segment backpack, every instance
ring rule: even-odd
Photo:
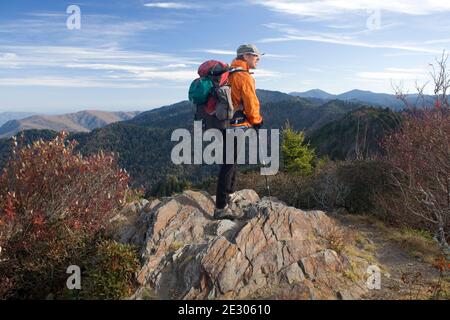
[[[206,130],[211,128],[222,129],[227,129],[230,125],[230,121],[235,115],[235,110],[233,106],[231,95],[231,88],[228,81],[229,75],[235,72],[246,71],[242,68],[231,69],[230,66],[222,62],[214,60],[209,60],[200,65],[198,71],[199,77],[192,82],[189,89],[189,101],[195,106],[195,115],[194,120],[203,121],[203,129]]]

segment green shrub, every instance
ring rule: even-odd
[[[313,208],[315,204],[313,196],[313,190],[311,182],[313,178],[312,176],[307,176],[295,175],[280,171],[277,175],[267,177],[270,187],[271,195],[291,206],[304,209]],[[265,181],[265,177],[259,174],[259,172],[253,172],[251,173],[239,173],[239,176],[237,180],[237,190],[244,189],[252,189],[256,191],[260,197],[268,196]]]
[[[355,160],[355,161],[341,162],[337,168],[337,178],[343,186],[348,189],[348,193],[345,197],[343,206],[351,213],[376,213],[378,208],[376,196],[382,194],[389,193],[391,188],[389,183],[388,168],[384,163],[374,160]]]
[[[164,180],[162,180],[154,186],[150,193],[146,193],[146,197],[160,197],[171,196],[174,194],[182,192],[190,187],[190,183],[185,180],[179,180],[176,176],[172,175],[168,175]]]
[[[131,296],[135,287],[135,273],[138,271],[139,265],[138,253],[135,247],[128,245],[122,244],[109,240],[102,240],[97,246],[95,251],[89,259],[83,273],[82,280],[82,287],[80,291],[76,291],[70,292],[72,298],[85,299],[119,299]]]
[[[287,172],[280,172],[276,175],[268,177],[271,188],[271,195],[290,205],[303,209],[319,209],[329,211],[338,208],[345,208],[351,213],[371,213],[378,214],[377,196],[390,191],[389,185],[387,181],[386,169],[382,163],[375,161],[355,161],[339,162],[327,161],[318,166],[311,176],[293,175]],[[238,180],[238,187],[254,189],[261,195],[266,195],[265,178],[257,173],[241,174]]]

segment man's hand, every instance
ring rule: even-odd
[[[254,124],[253,127],[257,130],[259,130],[263,125],[263,120],[258,124]]]

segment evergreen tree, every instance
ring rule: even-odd
[[[292,173],[298,173],[302,175],[308,175],[312,173],[313,169],[313,162],[315,159],[315,151],[309,147],[309,145],[304,143],[305,136],[304,132],[300,131],[296,131],[287,123],[283,131],[282,151],[284,166],[285,171]]]

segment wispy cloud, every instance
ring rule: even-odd
[[[443,39],[438,39],[425,41],[425,44],[437,44],[446,43],[450,43],[450,38],[447,38]]]
[[[34,17],[47,18],[67,18],[67,14],[62,13],[50,12],[28,12],[30,13],[26,13],[25,15]]]
[[[252,70],[253,73],[255,78],[261,80],[266,80],[275,78],[279,78],[285,75],[280,72],[271,70],[263,69],[255,69],[257,70]]]
[[[0,46],[0,70],[2,74],[0,85],[21,85],[83,87],[114,87],[119,84],[124,87],[147,86],[144,82],[150,82],[160,80],[165,80],[167,84],[181,82],[187,82],[196,77],[196,68],[199,62],[195,60],[181,56],[154,52],[145,52],[121,50],[117,48],[105,48],[99,49],[80,47],[56,46]],[[60,81],[62,75],[71,74],[71,81]]]
[[[201,6],[197,4],[188,3],[182,2],[154,2],[150,3],[147,3],[143,5],[146,7],[154,8],[167,9],[196,9],[201,8]]]
[[[312,72],[317,72],[321,73],[325,71],[324,70],[320,68],[317,68],[309,67],[305,69]]]
[[[446,1],[430,0],[354,0],[350,1],[330,0],[314,0],[310,1],[294,0],[248,0],[250,3],[263,6],[273,11],[293,15],[313,17],[320,19],[327,19],[334,18],[342,14],[355,13],[367,13],[367,10],[379,9],[379,10],[411,15],[426,15],[430,14],[450,11],[450,2]]]
[[[195,50],[196,52],[200,52],[217,55],[221,55],[234,56],[236,55],[236,51],[229,50],[213,49],[204,49],[202,50]]]
[[[204,49],[200,50],[192,50],[195,52],[199,52],[216,55],[232,56],[236,56],[236,51],[229,50],[215,49]],[[295,55],[285,54],[284,54],[267,53],[263,55],[264,59],[268,58],[281,59],[295,58],[299,57]]]
[[[47,76],[41,76],[37,77],[0,77],[0,86],[8,86],[21,87],[25,86],[42,87],[54,87],[77,88],[143,88],[153,86],[149,83],[136,84],[106,81],[101,81],[97,78],[81,77],[74,78],[70,77],[55,76],[51,77]]]
[[[67,46],[10,46],[0,45],[0,70],[4,74],[0,79],[0,86],[45,86],[70,87],[137,88],[150,86],[155,82],[163,80],[165,84],[186,83],[197,77],[197,67],[202,61],[182,56],[156,52],[134,51],[124,50],[115,47],[105,48],[94,48]],[[263,69],[255,71],[255,76],[260,79],[267,79],[281,76],[278,72]],[[205,50],[210,53],[234,54],[234,52]],[[71,74],[71,77],[62,77],[63,74]]]
[[[404,52],[386,53],[385,53],[381,56],[386,57],[392,58],[401,57],[411,57],[418,56],[422,57],[425,55],[435,56],[437,54],[434,52],[427,53],[423,52],[410,52],[404,51]]]
[[[367,80],[383,80],[387,81],[392,80],[398,81],[405,80],[418,80],[422,81],[426,79],[428,75],[428,71],[426,69],[418,68],[385,68],[384,70],[380,71],[359,72],[355,74],[359,78]]]
[[[418,52],[439,54],[441,50],[415,44],[403,43],[398,41],[394,42],[379,42],[359,40],[356,36],[358,33],[339,34],[330,32],[314,32],[306,33],[292,27],[280,24],[266,24],[265,26],[276,30],[284,34],[282,36],[269,38],[260,39],[258,43],[271,43],[293,41],[307,41],[329,43],[341,45],[360,47],[371,48],[393,49]]]
[[[320,34],[314,34],[316,35],[294,36],[289,35],[285,36],[276,38],[267,38],[259,40],[260,43],[287,42],[285,41],[308,41],[330,43],[342,45],[361,47],[370,48],[375,48],[394,49],[411,51],[429,53],[439,54],[441,50],[409,45],[405,44],[406,45],[387,43],[377,43],[367,42],[349,39],[348,40],[335,36],[326,35]]]
[[[108,61],[133,64],[133,63],[148,64],[152,64],[181,63],[189,65],[199,64],[199,61],[181,56],[163,53],[146,51],[135,51],[125,50],[115,47],[96,48],[69,46],[46,46],[16,45],[12,46],[8,45],[0,45],[0,52],[6,58],[16,58],[17,62],[25,65],[41,65],[46,63],[50,66],[73,62],[81,62],[96,63],[100,62],[104,63]]]
[[[146,32],[155,32],[173,29],[184,23],[179,19],[164,19],[162,18],[150,20],[125,20],[119,16],[100,14],[95,14],[83,13],[82,20],[81,29],[74,32],[68,31],[66,24],[67,15],[51,12],[42,12],[40,13],[27,13],[28,18],[24,19],[6,20],[0,21],[0,34],[8,35],[13,34],[17,42],[29,39],[31,35],[35,38],[34,42],[43,42],[51,40],[60,43],[75,42],[78,44],[83,43],[90,46],[96,46],[102,43],[114,41],[130,40],[131,37],[140,35]]]

